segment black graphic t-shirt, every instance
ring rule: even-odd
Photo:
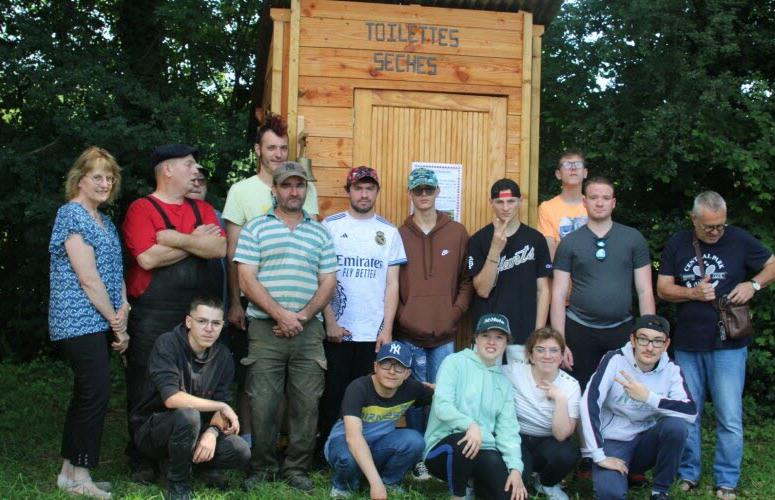
[[[371,374],[355,379],[347,388],[343,397],[341,414],[330,434],[329,441],[345,434],[343,416],[354,416],[362,419],[362,429],[363,435],[367,442],[372,443],[395,429],[397,423],[409,407],[430,405],[433,393],[431,389],[420,382],[410,378],[404,381],[392,398],[383,398],[376,392]]]
[[[728,226],[720,240],[714,244],[700,243],[706,275],[710,275],[710,282],[715,288],[716,297],[720,297],[731,292],[738,284],[747,280],[759,271],[772,254],[766,247],[748,232],[735,226]],[[743,347],[749,344],[751,339],[721,341],[717,328],[718,314],[710,302],[689,301],[677,304],[677,324],[671,341],[675,349],[690,351],[708,351],[720,348],[726,349]],[[673,277],[677,285],[693,288],[703,279],[692,243],[692,231],[685,230],[675,234],[667,243],[662,253],[659,274]]]
[[[537,301],[537,279],[551,276],[552,266],[546,241],[542,233],[522,223],[515,234],[509,237],[499,259],[497,281],[487,300],[475,295],[473,305],[473,323],[484,313],[501,313],[509,319],[512,336],[509,343],[522,345],[535,328]],[[494,226],[489,224],[474,234],[469,241],[469,252],[468,269],[472,277],[476,276],[485,264],[494,232]]]

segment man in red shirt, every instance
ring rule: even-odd
[[[131,340],[127,355],[127,406],[129,415],[137,404],[145,383],[148,357],[158,336],[179,324],[186,316],[188,305],[195,296],[222,296],[223,276],[209,268],[206,259],[223,258],[226,252],[226,239],[213,208],[205,201],[187,199],[186,195],[194,186],[194,179],[198,172],[198,151],[196,147],[180,144],[169,144],[158,148],[150,155],[156,181],[156,190],[150,195],[136,200],[129,206],[122,228],[123,238],[130,257],[127,279],[127,292],[133,311],[127,325]],[[148,464],[143,464],[133,447],[131,434],[129,452],[134,479],[141,481],[153,481],[153,471]]]

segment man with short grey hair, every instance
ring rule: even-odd
[[[714,462],[714,475],[717,497],[733,499],[739,478],[743,452],[742,397],[746,370],[747,348],[752,338],[730,339],[719,328],[718,300],[725,295],[732,304],[745,304],[762,288],[775,280],[775,259],[772,252],[747,231],[726,224],[727,210],[725,200],[715,191],[705,191],[695,198],[691,216],[694,229],[680,231],[671,237],[663,250],[657,285],[657,293],[664,300],[678,304],[677,324],[673,340],[676,360],[681,367],[701,417],[707,389],[712,396],[717,422],[717,438]],[[699,417],[691,427],[679,470],[681,491],[693,490],[700,482],[701,422]]]

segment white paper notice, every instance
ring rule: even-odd
[[[454,221],[461,222],[461,216],[462,171],[463,165],[459,164],[430,163],[426,162],[413,162],[410,169],[425,168],[434,171],[439,181],[440,193],[436,200],[436,209],[447,213]],[[414,211],[410,201],[410,212]]]

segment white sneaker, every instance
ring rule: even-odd
[[[536,484],[536,490],[538,493],[542,493],[550,500],[569,500],[568,495],[564,492],[559,484],[552,486],[545,486],[538,482]]]
[[[345,490],[341,490],[337,488],[333,485],[330,492],[330,498],[349,498],[351,497],[351,493],[349,491]]]
[[[419,481],[424,481],[432,478],[429,472],[424,461],[419,461],[415,466],[412,472],[412,479]]]

